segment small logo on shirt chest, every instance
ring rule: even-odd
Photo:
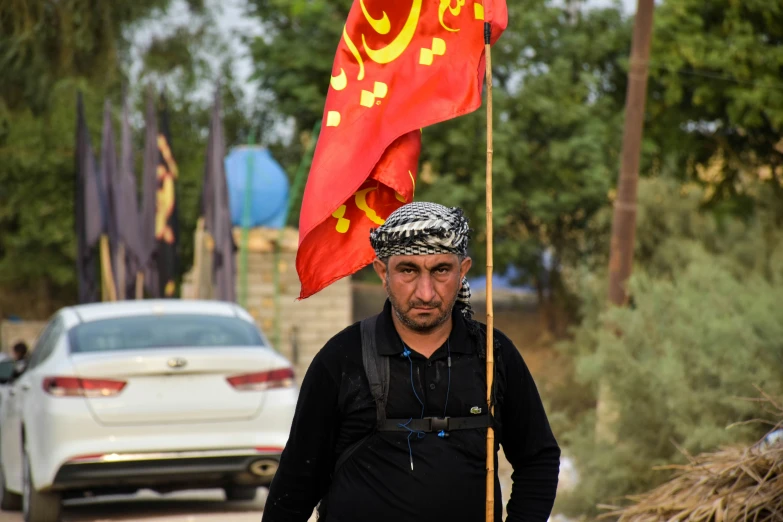
[[[481,414],[482,410],[482,408],[478,406],[474,406],[470,408],[470,413],[476,415]]]

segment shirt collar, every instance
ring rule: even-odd
[[[392,307],[389,299],[387,298],[383,310],[378,317],[376,325],[376,343],[379,354],[384,355],[395,355],[403,353],[403,345],[392,318]],[[449,336],[449,343],[450,351],[455,353],[470,354],[475,352],[475,344],[468,332],[464,317],[455,305],[452,311],[452,330]]]

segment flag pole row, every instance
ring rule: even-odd
[[[111,104],[107,99],[104,104],[100,159],[96,157],[87,125],[82,92],[77,94],[75,225],[77,244],[76,264],[80,303],[144,298],[145,294],[151,297],[173,297],[177,272],[177,242],[178,237],[176,181],[179,173],[171,149],[165,98],[160,116],[160,126],[153,96],[149,92],[145,117],[145,141],[141,199],[138,192],[133,159],[134,155],[127,103],[123,101],[121,121],[120,153],[118,158],[113,125]]]

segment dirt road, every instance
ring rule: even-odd
[[[97,500],[87,500],[71,501],[67,503],[63,513],[63,522],[113,522],[118,521],[175,522],[260,522],[267,490],[260,489],[256,501],[243,503],[228,503],[224,501],[222,492],[218,490],[186,492],[162,496],[149,492],[144,492],[131,497],[114,497]],[[20,514],[0,512],[0,522],[22,522]]]

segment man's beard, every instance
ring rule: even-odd
[[[408,308],[403,308],[400,303],[390,291],[386,291],[394,312],[400,322],[410,329],[419,333],[427,333],[447,322],[451,315],[452,311],[457,299],[456,293],[445,310],[441,310],[443,302],[439,300],[435,300],[425,303],[421,301],[411,301],[406,304]],[[407,313],[415,307],[424,307],[436,309],[440,314],[433,318],[420,321],[416,320]],[[387,288],[391,288],[389,286],[387,280]]]

